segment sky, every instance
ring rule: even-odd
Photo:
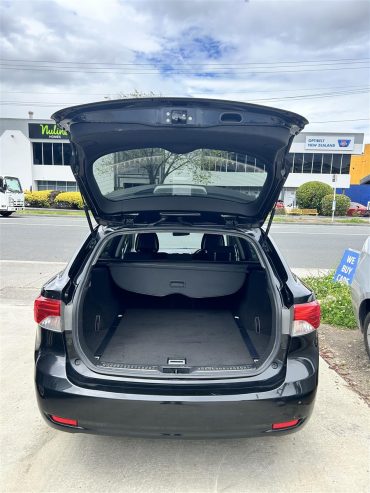
[[[0,4],[1,32],[1,117],[28,118],[28,111],[34,111],[34,118],[48,118],[57,109],[83,103],[129,96],[133,94],[218,98],[255,103],[294,111],[306,117],[311,122],[305,129],[311,131],[365,132],[365,141],[370,143],[370,0],[342,0],[119,0],[2,0]]]

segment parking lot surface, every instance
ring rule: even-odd
[[[5,492],[154,492],[158,493],[259,492],[367,492],[370,480],[369,465],[370,417],[369,408],[325,362],[321,361],[320,380],[316,406],[312,419],[299,433],[278,438],[236,439],[230,440],[159,440],[92,436],[63,433],[50,428],[44,422],[38,412],[33,385],[33,349],[35,328],[32,316],[32,302],[42,282],[64,265],[55,263],[7,261],[1,263],[1,332],[2,476],[1,489]]]

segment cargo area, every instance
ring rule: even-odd
[[[262,364],[271,353],[274,346],[276,331],[276,318],[272,301],[273,294],[269,285],[265,269],[255,258],[244,261],[228,261],[224,258],[212,262],[210,257],[194,258],[186,254],[162,255],[158,257],[139,259],[134,253],[124,254],[118,259],[108,252],[93,266],[83,292],[78,338],[81,349],[98,371],[141,372],[172,376],[186,374],[194,376],[253,370]]]
[[[226,310],[176,309],[135,309],[131,308],[124,312],[117,327],[109,341],[97,352],[101,364],[118,363],[129,365],[140,365],[162,367],[166,366],[181,367],[214,367],[247,364],[253,364],[253,360],[248,350],[232,313]]]

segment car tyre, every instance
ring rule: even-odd
[[[8,217],[14,212],[10,211],[12,212],[8,211],[3,211],[5,212],[0,212],[0,215],[4,217]]]
[[[370,314],[369,312],[365,318],[363,329],[364,338],[365,348],[370,360]]]

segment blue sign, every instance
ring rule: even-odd
[[[351,285],[357,266],[360,255],[360,252],[350,249],[346,249],[340,263],[334,275],[333,281],[338,282],[343,282],[349,285]]]

